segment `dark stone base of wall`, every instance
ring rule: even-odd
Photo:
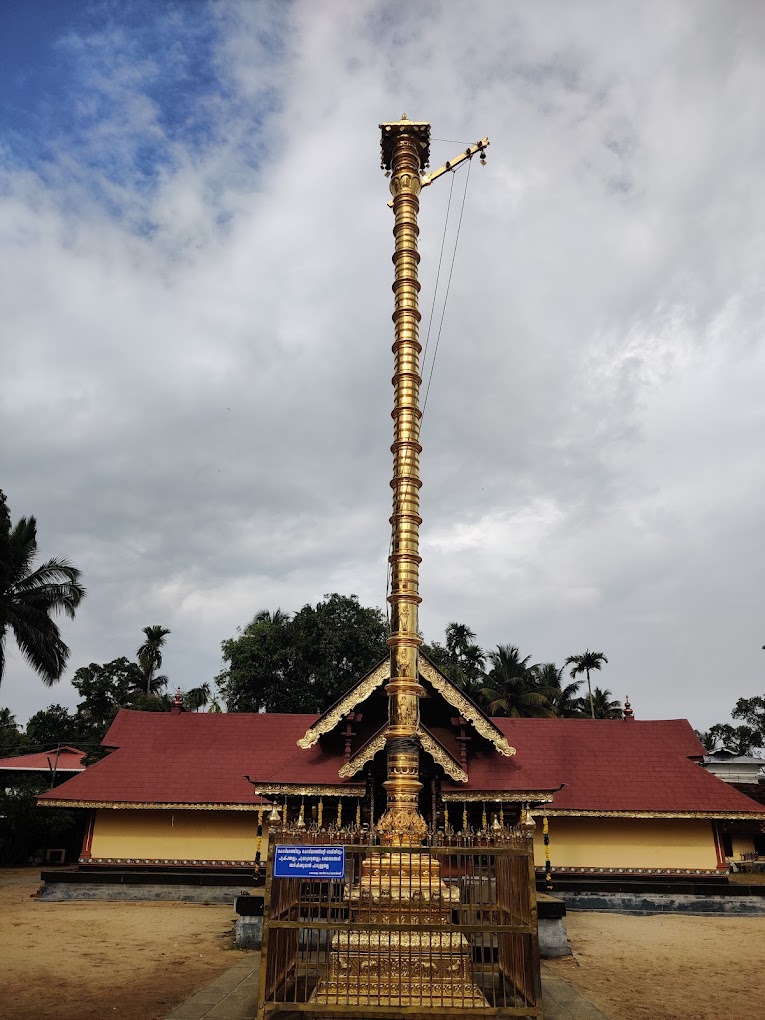
[[[42,872],[39,898],[52,901],[80,900],[158,901],[163,900],[202,903],[232,903],[239,895],[252,893],[255,887],[262,884],[262,879],[249,869],[206,870],[202,869],[110,868],[82,867],[77,869],[62,869]]]
[[[191,886],[187,884],[149,884],[133,883],[129,884],[97,883],[82,884],[61,882],[52,884],[43,883],[37,898],[51,901],[88,900],[133,901],[169,901],[211,904],[231,904],[243,891],[242,886]]]
[[[665,913],[741,916],[765,916],[765,895],[737,895],[733,896],[719,895],[711,891],[704,895],[697,895],[667,892],[653,893],[622,891],[580,891],[556,890],[556,894],[563,900],[569,910],[614,912],[618,913],[646,915]]]

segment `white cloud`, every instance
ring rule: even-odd
[[[0,231],[9,269],[2,315],[11,343],[3,356],[7,492],[13,513],[38,515],[42,554],[67,554],[84,569],[90,594],[75,623],[64,625],[74,665],[133,652],[144,624],[171,626],[166,663],[171,678],[189,687],[217,673],[219,642],[265,605],[292,609],[337,589],[383,605],[388,526],[391,228],[384,179],[377,169],[377,122],[406,113],[432,121],[434,165],[486,132],[492,139],[487,169],[472,168],[454,277],[423,429],[423,628],[432,640],[450,619],[466,620],[486,646],[509,641],[545,661],[596,646],[612,660],[601,680],[643,716],[687,715],[703,727],[725,716],[736,697],[762,688],[759,564],[762,560],[763,318],[759,270],[765,254],[761,50],[765,28],[761,6],[598,4],[393,6],[367,3],[219,4],[174,27],[172,59],[163,67],[147,31],[67,39],[80,76],[71,97],[78,127],[56,134],[53,162],[24,168],[9,160],[0,208]],[[422,195],[423,312],[429,311],[448,193],[445,179]],[[76,700],[66,683],[49,692],[14,659],[3,684],[3,697],[22,717],[51,700]],[[189,126],[168,120],[173,67],[194,100]],[[218,33],[202,76],[190,56],[212,24]],[[452,216],[461,203],[463,176],[456,180]]]

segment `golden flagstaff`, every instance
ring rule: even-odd
[[[394,216],[394,356],[393,459],[390,570],[390,678],[386,688],[389,700],[389,719],[386,734],[387,766],[387,809],[377,825],[381,842],[393,845],[418,845],[425,837],[428,827],[417,806],[422,785],[419,778],[419,699],[425,693],[418,680],[420,639],[418,626],[419,588],[419,527],[422,521],[419,512],[419,470],[421,409],[419,403],[421,345],[419,341],[418,220],[420,190],[480,151],[482,161],[489,142],[487,137],[464,151],[454,160],[425,177],[430,151],[430,125],[426,122],[409,121],[404,113],[400,121],[381,124],[381,166],[389,174]]]

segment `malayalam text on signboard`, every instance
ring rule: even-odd
[[[332,845],[290,846],[276,845],[275,850],[273,876],[277,878],[298,877],[324,879],[343,879],[345,869],[345,847]]]

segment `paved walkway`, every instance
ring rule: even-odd
[[[260,953],[249,952],[217,979],[176,1008],[167,1016],[165,1020],[254,1020],[257,1016],[258,983],[260,964]],[[542,965],[542,977],[544,1020],[609,1020],[604,1014],[584,998],[562,979],[554,975]]]

